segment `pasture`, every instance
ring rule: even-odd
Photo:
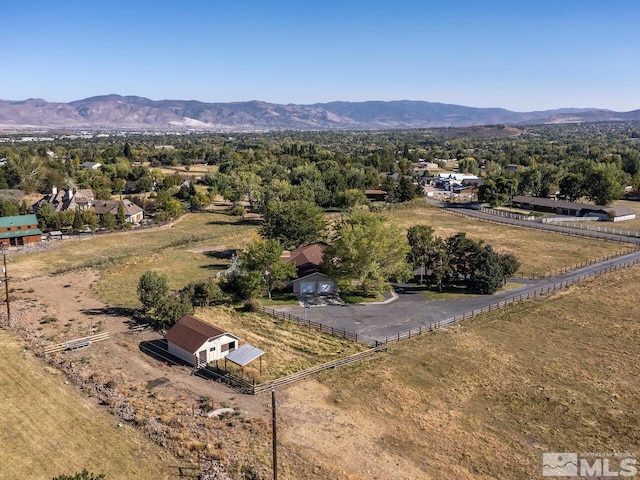
[[[637,314],[637,286],[640,281],[640,267],[634,267],[576,285],[550,297],[524,303],[484,315],[447,330],[391,345],[390,354],[295,384],[286,391],[280,411],[285,420],[279,436],[291,452],[282,463],[289,466],[289,479],[298,478],[314,464],[323,472],[314,478],[476,479],[496,478],[523,479],[541,478],[542,452],[637,452],[639,426],[638,408],[640,367],[636,360],[640,354],[640,320]]]
[[[570,267],[592,259],[601,258],[616,252],[631,249],[628,245],[577,237],[571,237],[539,230],[520,228],[480,221],[446,213],[434,207],[422,206],[407,207],[384,213],[389,222],[396,224],[405,230],[416,224],[424,224],[433,227],[437,236],[448,237],[460,232],[466,232],[468,237],[477,241],[482,240],[492,245],[497,252],[515,254],[522,264],[519,273],[525,276],[537,276],[566,267]]]
[[[104,473],[107,479],[130,478],[154,480],[174,478],[170,466],[180,464],[168,452],[152,442],[140,431],[129,425],[118,426],[119,420],[85,396],[58,371],[44,365],[4,331],[0,329],[0,347],[3,352],[3,361],[0,365],[0,416],[2,423],[0,430],[0,462],[1,467],[0,477],[4,479],[49,479],[60,474],[73,474],[85,468],[93,473]]]

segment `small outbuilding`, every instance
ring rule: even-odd
[[[168,351],[197,368],[203,367],[212,362],[223,359],[231,352],[237,349],[240,339],[235,335],[194,316],[183,316],[165,335],[168,345]]]

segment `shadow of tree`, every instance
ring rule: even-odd
[[[236,249],[227,249],[223,250],[211,250],[203,252],[206,256],[218,259],[224,259],[226,260],[231,259],[236,252]]]
[[[87,315],[94,316],[102,315],[109,316],[116,316],[133,318],[137,314],[137,309],[132,308],[118,307],[104,307],[100,308],[85,309],[81,310],[82,313]]]

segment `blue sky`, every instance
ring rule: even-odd
[[[259,100],[282,103],[411,99],[522,111],[567,107],[597,107],[624,111],[640,109],[640,0],[630,0],[394,1],[245,1],[241,0],[139,1],[43,1],[6,2],[0,10],[0,98],[11,100],[34,98],[65,102],[102,94],[138,95],[154,99],[191,99],[210,102]]]

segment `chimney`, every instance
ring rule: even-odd
[[[68,190],[68,198],[69,200],[73,198],[74,193],[73,191],[73,187],[70,187]]]
[[[57,195],[58,191],[57,187],[56,186],[52,186],[52,191],[51,189],[52,196],[53,196]]]

